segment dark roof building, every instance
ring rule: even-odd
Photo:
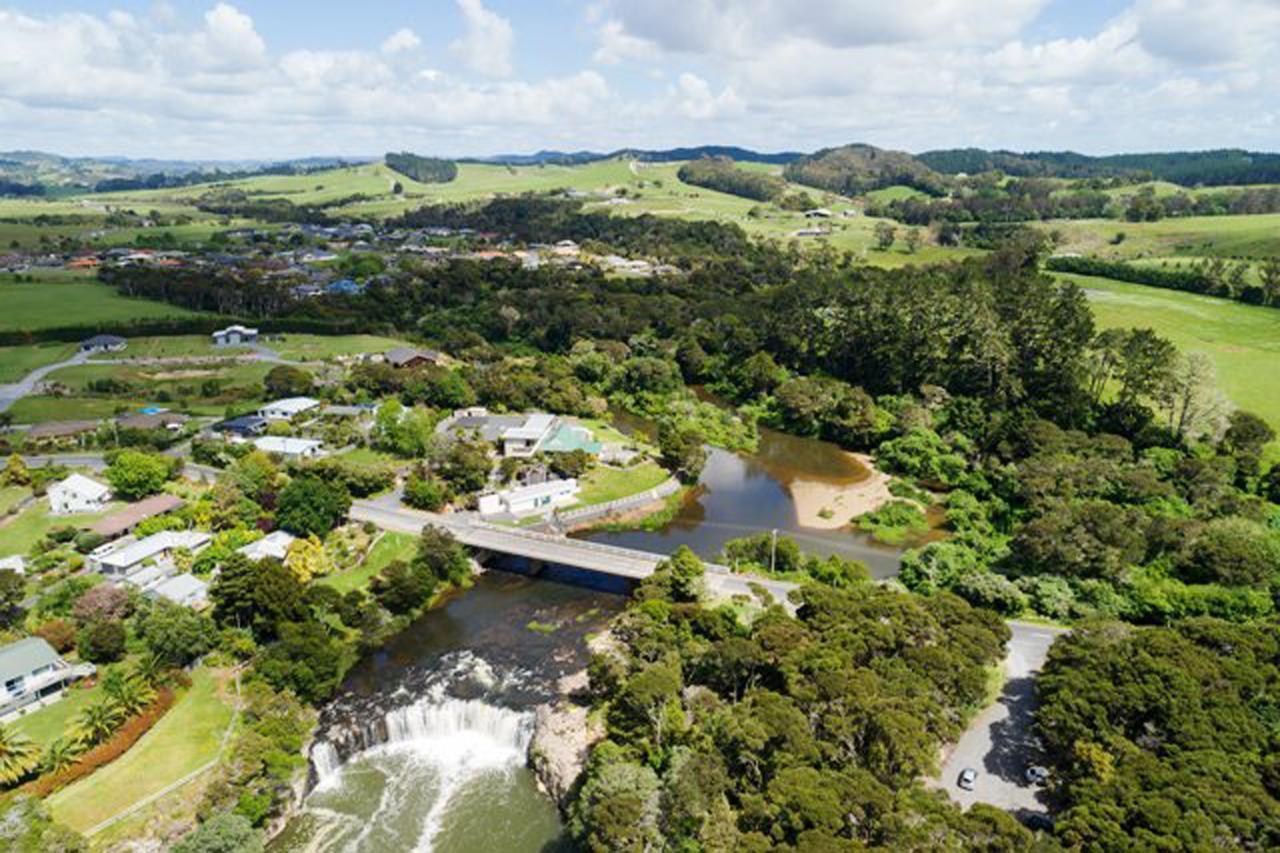
[[[81,352],[110,352],[124,350],[127,345],[127,340],[118,336],[107,334],[100,334],[89,338],[81,342],[79,348]]]
[[[106,538],[113,538],[132,531],[140,522],[156,516],[179,509],[186,503],[180,498],[169,494],[157,494],[133,504],[103,519],[89,529],[93,532]]]
[[[247,415],[230,419],[217,423],[212,427],[213,431],[245,437],[256,436],[266,431],[267,420],[257,415]]]
[[[384,359],[387,363],[396,368],[415,367],[427,364],[439,364],[443,358],[441,353],[435,351],[412,348],[397,348],[384,353]]]

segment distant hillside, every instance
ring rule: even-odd
[[[453,161],[422,156],[406,152],[388,152],[385,156],[385,163],[392,170],[421,183],[446,183],[456,179],[458,171],[457,164]]]
[[[575,152],[542,151],[527,155],[505,154],[472,158],[460,158],[460,162],[470,162],[517,166],[540,165],[577,165],[620,157],[635,159],[646,162],[672,162],[698,159],[705,157],[727,157],[736,161],[748,161],[784,165],[800,158],[803,154],[796,152],[764,153],[733,146],[708,145],[704,146],[652,150],[648,149],[627,148],[606,152],[579,151]]]
[[[731,158],[724,156],[691,159],[679,169],[677,175],[680,180],[686,183],[758,201],[771,201],[782,195],[786,188],[786,183],[776,176],[739,169]]]
[[[1123,177],[1138,180],[1156,179],[1184,185],[1236,185],[1280,182],[1280,154],[1251,152],[1240,149],[1224,149],[1207,151],[1123,154],[1097,157],[1071,152],[1016,152],[970,148],[931,151],[918,155],[919,160],[938,172],[946,174],[975,173],[994,170],[1021,177],[1035,176],[1068,178]]]
[[[880,149],[866,144],[854,144],[835,148],[824,149],[790,163],[783,172],[788,180],[820,189],[847,195],[858,195],[895,185],[905,185],[932,195],[941,195],[947,190],[947,179],[909,153]]]

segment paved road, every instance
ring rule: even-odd
[[[980,801],[1019,814],[1046,813],[1047,809],[1038,796],[1042,787],[1026,783],[1024,775],[1027,767],[1038,763],[1032,732],[1035,706],[1035,676],[1045,661],[1050,645],[1064,630],[1032,624],[1009,622],[1013,634],[1004,666],[1007,680],[997,701],[978,715],[944,762],[939,777],[929,783],[943,788],[964,808]],[[977,769],[978,778],[974,791],[963,790],[955,783],[964,768]]]
[[[17,383],[0,385],[0,412],[6,411],[18,400],[32,393],[37,385],[44,377],[53,372],[64,368],[83,364],[88,360],[88,354],[78,352],[73,357],[53,364],[43,366],[32,371]]]

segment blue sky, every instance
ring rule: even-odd
[[[0,0],[0,148],[39,148],[63,153],[225,159],[380,153],[393,147],[451,156],[529,150],[735,144],[766,150],[809,149],[856,141],[913,151],[970,145],[1024,150],[1073,149],[1091,153],[1219,147],[1280,148],[1280,0],[766,0],[373,0],[299,3],[282,0]]]

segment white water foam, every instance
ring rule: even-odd
[[[447,813],[452,796],[480,774],[513,771],[524,765],[533,729],[533,713],[517,711],[476,699],[460,699],[444,695],[444,684],[438,683],[420,700],[384,714],[385,741],[352,756],[370,757],[382,754],[408,754],[415,762],[429,768],[438,781],[437,793],[423,820],[417,848],[429,851]],[[310,750],[318,781],[317,790],[334,788],[343,784],[343,761],[336,747],[322,740]],[[493,671],[482,661],[469,660],[457,668],[479,681],[493,683]],[[349,847],[357,850],[376,822],[372,821]],[[378,811],[388,806],[385,790]]]

